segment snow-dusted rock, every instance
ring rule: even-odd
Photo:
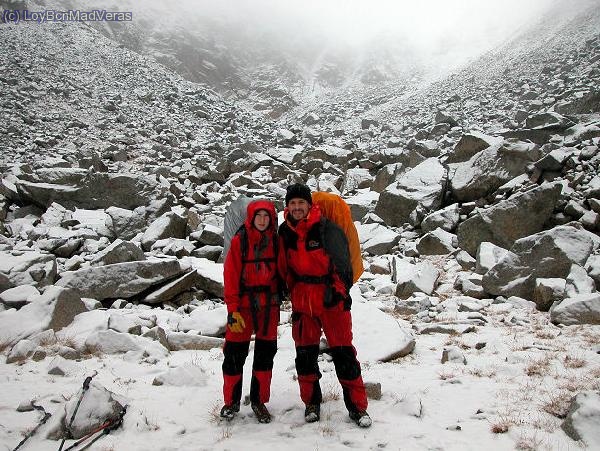
[[[154,304],[165,302],[174,298],[178,295],[193,288],[198,282],[199,276],[196,270],[193,270],[167,283],[156,290],[143,297],[141,301],[145,303]]]
[[[11,309],[0,313],[0,329],[7,339],[14,343],[21,339],[31,336],[45,330],[50,329],[57,331],[69,325],[78,314],[87,311],[81,299],[76,292],[58,287],[49,287],[44,293],[32,299],[32,301],[17,311]]]
[[[600,446],[600,430],[597,425],[600,421],[600,394],[593,391],[585,391],[577,394],[573,399],[567,416],[561,426],[564,432],[571,438],[576,441],[582,441],[588,449],[592,449]]]
[[[40,295],[40,292],[34,286],[28,285],[23,285],[5,290],[0,293],[0,302],[9,308],[20,308],[30,302],[35,297]]]
[[[120,333],[128,333],[134,335],[141,335],[141,325],[138,324],[130,318],[121,314],[116,313],[112,313],[109,317],[108,322],[108,329],[113,330]]]
[[[416,244],[416,248],[420,255],[441,255],[448,254],[456,250],[457,240],[457,236],[438,227],[434,230],[425,234]]]
[[[459,348],[455,346],[450,346],[443,349],[441,360],[443,364],[448,362],[462,364],[467,365],[467,359]]]
[[[587,293],[577,295],[573,297],[565,299],[557,305],[550,309],[550,317],[551,321],[557,324],[571,325],[584,324],[600,324],[600,293]]]
[[[476,262],[475,271],[479,274],[484,274],[504,258],[508,251],[505,249],[492,243],[483,241],[479,244],[476,255]]]
[[[187,364],[178,367],[169,369],[165,372],[155,377],[151,385],[159,386],[163,385],[180,387],[185,386],[207,386],[208,376],[202,368],[196,365],[191,364]]]
[[[447,172],[437,158],[429,158],[401,176],[397,183],[391,183],[381,194],[375,210],[376,214],[382,218],[388,225],[399,226],[410,221],[415,224],[419,224],[425,215],[431,211],[436,210],[441,206],[447,176]]]
[[[198,278],[196,283],[197,289],[198,288],[223,299],[224,293],[223,264],[214,262],[203,258],[185,257],[180,260],[182,264],[190,266],[198,272]]]
[[[92,381],[88,389],[82,397],[81,395],[83,388],[66,403],[63,411],[59,413],[53,421],[53,426],[48,434],[48,438],[58,439],[64,436],[70,437],[74,439],[79,439],[93,431],[106,422],[117,419],[127,404],[127,400],[123,397],[116,394],[108,390],[96,381]],[[71,425],[70,421],[76,408],[78,409],[73,422]],[[76,407],[78,403],[80,399],[79,407]]]
[[[542,231],[544,225],[552,213],[561,193],[561,184],[544,184],[523,193],[515,194],[508,199],[500,202],[487,209],[478,209],[475,215],[460,224],[457,231],[459,247],[474,255],[480,243],[485,242],[491,242],[501,247],[508,248],[518,239]]]
[[[492,137],[476,131],[473,131],[468,133],[463,134],[460,139],[456,144],[446,160],[446,163],[456,163],[468,161],[472,156],[492,145],[498,145],[502,140],[502,138]]]
[[[139,207],[133,210],[116,207],[110,207],[105,210],[108,217],[106,220],[106,227],[111,233],[113,237],[122,239],[123,240],[130,240],[140,233],[142,233],[146,227],[146,221],[143,207]]]
[[[429,232],[434,230],[438,227],[446,231],[451,232],[455,229],[459,221],[460,213],[460,208],[458,204],[452,204],[440,210],[438,210],[426,216],[421,223],[421,229],[425,232]]]
[[[430,262],[421,262],[414,265],[406,260],[398,258],[393,258],[391,263],[392,269],[392,280],[397,284],[396,295],[400,298],[407,298],[413,293],[418,292],[422,292],[429,295],[433,293],[440,275],[440,271],[434,267]]]
[[[453,197],[460,202],[472,201],[485,196],[513,178],[524,173],[527,165],[539,158],[539,147],[531,143],[505,141],[502,145],[495,144],[479,152],[465,162],[456,164],[456,169],[450,180]]]
[[[407,323],[400,323],[392,317],[366,302],[359,296],[354,288],[352,292],[353,302],[352,308],[354,344],[358,352],[358,358],[362,363],[366,362],[389,361],[407,355],[412,352],[415,346],[415,339]]]
[[[202,335],[216,337],[220,337],[224,336],[227,319],[227,308],[224,306],[209,310],[202,308],[197,308],[192,311],[189,316],[181,319],[178,326],[178,330],[182,332],[195,331]]]
[[[154,243],[160,239],[173,237],[174,238],[184,238],[187,224],[187,218],[181,216],[175,212],[167,212],[150,224],[144,233],[141,240],[142,247],[145,251],[149,251]]]
[[[173,260],[149,260],[114,264],[98,267],[90,267],[71,272],[62,273],[61,278],[55,285],[76,290],[84,297],[100,300],[110,298],[128,298],[164,281],[183,273],[186,268],[181,265],[179,261]]]
[[[167,341],[169,346],[169,350],[173,351],[184,350],[206,350],[223,346],[224,340],[220,338],[211,337],[190,333],[174,332],[167,334]]]
[[[38,346],[38,344],[33,341],[27,339],[23,339],[16,343],[10,350],[6,359],[6,363],[9,364],[26,360],[26,359],[32,355]]]
[[[483,289],[493,295],[518,296],[532,301],[536,278],[566,278],[570,272],[572,264],[584,265],[595,246],[593,237],[584,231],[567,224],[517,240],[503,259],[488,271],[483,278]]]
[[[57,271],[56,257],[53,255],[30,251],[15,255],[5,252],[0,252],[0,290],[4,290],[22,285],[31,285],[39,288],[53,284],[56,277]]]
[[[592,293],[596,291],[594,280],[590,277],[588,275],[584,268],[576,264],[573,264],[569,273],[567,276],[565,290],[566,297],[572,297],[579,294]]]
[[[19,195],[23,201],[47,207],[56,202],[67,208],[83,208],[92,209],[107,208],[113,206],[125,208],[132,208],[148,204],[154,192],[156,185],[150,178],[130,173],[101,173],[73,168],[65,168],[48,171],[39,170],[33,175],[32,180],[17,180],[16,185]]]
[[[96,266],[101,266],[120,263],[145,260],[146,258],[141,248],[135,243],[128,241],[124,241],[120,239],[117,239],[107,247],[95,254],[90,262],[91,265]]]
[[[548,311],[554,302],[563,300],[565,296],[566,280],[561,278],[536,278],[535,283],[533,301],[536,305],[537,309],[541,311]]]
[[[378,255],[389,254],[395,245],[399,242],[400,238],[399,234],[384,226],[379,224],[373,224],[366,227],[362,227],[359,229],[363,232],[369,228],[369,238],[368,238],[362,242],[362,248],[371,255]]]

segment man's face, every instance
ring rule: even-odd
[[[307,217],[310,209],[310,205],[305,199],[301,198],[292,198],[289,202],[287,207],[289,212],[294,220],[298,221]]]
[[[265,231],[269,226],[270,220],[270,216],[267,211],[263,210],[259,210],[255,215],[253,224],[255,228],[261,232]]]

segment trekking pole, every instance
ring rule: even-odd
[[[68,431],[69,431],[74,421],[75,417],[84,395],[88,389],[93,376],[87,376],[83,383],[83,387],[82,392],[77,403],[65,432],[65,435],[62,440],[58,451],[62,451],[65,442],[67,438]]]
[[[32,401],[32,407],[37,410],[42,411],[44,414],[43,418],[40,421],[35,427],[35,428],[28,433],[14,449],[13,451],[17,451],[30,437],[34,435],[37,430],[51,417],[51,414],[47,413],[43,407],[34,405]]]
[[[83,447],[80,451],[87,449],[94,443],[99,439],[105,435],[107,435],[113,430],[117,429],[121,424],[124,416],[126,412],[126,405],[120,412],[118,418],[111,420],[107,421],[93,431],[89,433],[67,448],[63,451],[69,451],[75,448],[95,434],[103,430],[103,433],[98,435],[91,441]]]

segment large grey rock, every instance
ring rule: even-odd
[[[479,152],[493,145],[499,145],[503,138],[492,137],[476,131],[463,134],[446,160],[446,163],[455,163],[467,161],[473,156]]]
[[[198,272],[198,278],[196,281],[196,287],[211,294],[223,299],[224,292],[223,264],[214,262],[203,258],[186,257],[181,259],[182,264],[189,265]]]
[[[140,247],[133,242],[117,239],[107,247],[101,251],[95,254],[90,262],[91,265],[100,266],[135,261],[142,261],[146,259],[144,253]]]
[[[53,286],[46,289],[43,294],[33,298],[29,303],[17,311],[11,310],[4,312],[0,317],[0,329],[5,337],[12,342],[16,342],[23,338],[27,338],[46,330],[58,331],[71,324],[77,315],[87,311],[84,303],[76,292],[59,287]]]
[[[397,183],[390,184],[381,194],[374,212],[389,225],[398,226],[410,221],[412,216],[412,222],[418,224],[426,214],[437,209],[441,206],[446,186],[447,176],[447,171],[437,158],[429,158],[401,176]]]
[[[523,238],[516,241],[504,258],[484,275],[482,283],[485,291],[493,295],[516,296],[530,300],[534,298],[535,278],[566,278],[570,272],[572,264],[584,265],[594,247],[594,239],[590,233],[569,225],[564,225]]]
[[[404,259],[396,258],[392,258],[392,282],[397,283],[396,296],[400,298],[407,298],[412,294],[418,292],[422,292],[426,294],[431,295],[435,289],[440,275],[440,271],[434,267],[430,262],[422,262],[414,264]]]
[[[141,299],[141,302],[152,304],[162,303],[171,300],[184,291],[188,291],[195,287],[199,279],[199,276],[196,270],[192,270],[186,274],[167,283]]]
[[[566,280],[559,278],[539,278],[535,280],[534,295],[533,301],[536,305],[537,309],[541,311],[548,311],[555,302],[560,302],[565,298]]]
[[[585,391],[577,394],[572,401],[569,411],[561,427],[569,437],[578,442],[583,442],[588,449],[596,449],[600,448],[600,429],[597,424],[600,424],[600,393],[593,391]]]
[[[119,238],[123,240],[129,240],[145,230],[147,224],[144,214],[144,207],[139,207],[134,210],[130,210],[117,207],[109,207],[105,211],[109,218],[106,222],[106,227],[112,234],[114,238]]]
[[[561,184],[545,184],[528,191],[516,194],[505,200],[487,209],[480,209],[472,216],[458,226],[457,233],[459,247],[474,256],[481,242],[490,242],[507,249],[518,239],[539,232],[552,214],[561,193]]]
[[[0,302],[9,308],[20,308],[30,302],[35,298],[41,294],[34,286],[28,285],[23,285],[5,290],[0,293]]]
[[[148,228],[144,233],[141,241],[142,247],[145,251],[149,251],[155,242],[161,239],[173,237],[174,238],[185,238],[187,220],[188,219],[174,212],[168,212],[163,215],[152,222]]]
[[[16,185],[20,197],[24,202],[31,203],[47,207],[56,202],[67,208],[75,208],[100,209],[115,206],[129,209],[148,204],[154,193],[156,185],[150,178],[130,173],[101,173],[77,170],[69,168],[60,170],[56,169],[52,171],[37,171],[30,180],[17,180]]]
[[[460,215],[460,208],[458,204],[452,204],[440,210],[438,210],[426,216],[421,223],[421,227],[424,232],[429,232],[434,230],[438,227],[446,231],[451,232],[455,229],[459,221]]]
[[[400,235],[392,230],[380,224],[372,224],[370,228],[369,238],[365,240],[361,240],[362,246],[365,251],[372,255],[381,255],[391,253],[392,249],[400,241]],[[366,228],[362,227],[358,230],[363,230]]]
[[[448,254],[456,250],[457,240],[456,235],[439,228],[427,233],[417,241],[416,248],[420,255],[441,255]]]
[[[479,246],[476,255],[476,259],[475,272],[483,275],[504,258],[508,251],[507,250],[492,243],[486,242],[482,242]]]
[[[3,291],[7,289],[22,285],[29,285],[40,288],[53,284],[57,274],[57,269],[56,256],[49,254],[43,254],[38,252],[28,251],[19,255],[15,255],[5,252],[0,252],[0,290]]]
[[[93,267],[62,273],[61,278],[55,285],[77,290],[82,297],[91,298],[98,300],[113,298],[121,298],[125,299],[136,295],[155,285],[159,284],[183,273],[186,269],[177,260],[155,260],[151,261],[139,261],[113,264],[100,267]]]
[[[552,322],[558,324],[570,325],[589,324],[600,324],[600,293],[584,293],[568,298],[564,300],[554,307],[550,309],[550,317]]]
[[[502,144],[491,146],[479,152],[465,162],[455,164],[456,168],[450,179],[452,194],[457,201],[466,202],[476,200],[487,195],[509,181],[525,172],[528,164],[539,159],[540,153],[538,146],[531,143],[506,141]]]
[[[167,334],[167,341],[169,346],[169,350],[173,351],[184,350],[208,350],[214,348],[222,347],[224,342],[222,338],[211,337],[189,333],[178,332],[175,332]]]
[[[383,192],[386,188],[388,186],[397,180],[401,172],[403,165],[400,163],[390,163],[381,168],[377,173],[371,189],[379,193]]]

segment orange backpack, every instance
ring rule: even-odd
[[[346,202],[338,195],[330,192],[312,192],[312,199],[313,203],[319,206],[323,216],[338,225],[344,233],[348,242],[354,283],[359,279],[364,270],[358,234],[352,218],[350,209]]]

